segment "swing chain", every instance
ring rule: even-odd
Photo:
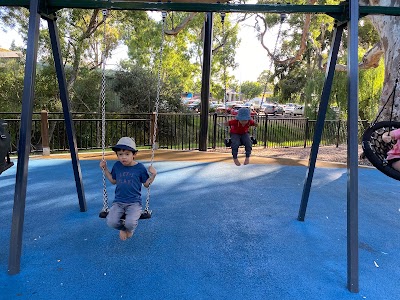
[[[391,122],[392,120],[395,97],[395,94],[397,87],[399,79],[397,77],[396,79],[392,91],[378,113],[378,114],[375,119],[370,125],[370,127],[373,127],[377,122],[380,116],[391,98],[392,98],[391,114],[390,117],[389,121]]]
[[[222,46],[223,61],[224,67],[224,71],[223,75],[224,79],[224,97],[225,113],[226,111],[227,85],[226,63],[225,48],[225,41]],[[225,39],[225,18],[226,14],[225,12],[221,12],[220,14],[221,18],[222,30],[222,36],[223,42]]]
[[[102,116],[101,123],[101,138],[102,156],[102,160],[106,159],[105,158],[105,133],[106,129],[105,112],[106,105],[105,101],[106,101],[105,93],[106,85],[105,72],[106,58],[105,51],[103,51],[101,60],[102,66],[101,90],[100,96],[101,98],[101,118]],[[103,195],[103,207],[102,211],[108,212],[109,208],[108,203],[108,198],[105,171],[103,168],[102,173]],[[104,27],[104,31],[103,42],[105,47],[106,39],[106,21],[108,14],[108,10],[102,10],[103,15]]]
[[[103,20],[105,23],[107,16],[108,18],[108,9],[102,9]]]
[[[226,104],[227,100],[227,81],[226,62],[225,42],[223,42],[222,48],[223,60],[223,67],[224,65],[223,71],[224,91],[224,97],[225,117],[225,122],[228,122],[227,112],[227,108]],[[226,41],[225,36],[225,19],[226,15],[225,11],[220,13],[222,28],[222,41]],[[228,127],[225,127],[225,140],[229,139],[229,132]]]
[[[167,11],[162,11],[162,29],[161,42],[159,54],[158,69],[158,76],[157,91],[155,103],[154,123],[153,128],[152,145],[151,160],[150,166],[152,166],[154,161],[155,151],[157,147],[156,144],[157,135],[158,127],[158,117],[159,107],[161,88],[161,83],[162,63],[163,59],[162,59],[164,47],[165,32],[165,22],[167,14]],[[149,212],[150,192],[150,185],[147,189],[147,194],[145,206],[144,212]]]
[[[283,13],[282,12],[280,16],[280,20],[277,37],[275,43],[269,68],[270,72],[272,73],[272,66],[274,61],[277,48],[278,44],[282,29],[283,22],[286,20],[287,16],[287,15]],[[260,105],[260,109],[262,109],[262,105],[264,101],[264,97],[266,92],[267,86],[267,82],[269,81],[266,81]],[[271,73],[271,76],[273,75]]]

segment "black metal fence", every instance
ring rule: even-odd
[[[305,118],[290,118],[259,115],[255,117],[259,125],[252,133],[259,143],[255,146],[266,147],[304,147],[311,146],[315,128],[316,121]],[[157,138],[160,148],[182,150],[198,149],[200,126],[200,115],[191,113],[159,113],[158,118],[158,131]],[[154,114],[107,114],[105,123],[106,131],[105,147],[110,147],[116,143],[120,137],[125,136],[134,137],[138,147],[150,147],[153,127]],[[78,149],[82,150],[101,149],[101,118],[99,114],[73,113],[73,119]],[[62,114],[58,113],[48,113],[48,133],[49,145],[52,152],[69,150],[67,135]],[[225,147],[224,139],[229,136],[227,127],[222,124],[234,116],[210,114],[208,125],[208,144],[210,148]],[[326,120],[320,146],[345,144],[347,137],[347,125],[345,121],[335,120]],[[11,152],[16,153],[19,135],[20,119],[20,113],[0,113],[0,119],[4,119],[8,123],[8,127],[11,137]],[[42,152],[42,122],[41,113],[34,113],[32,124],[31,152]],[[368,123],[366,121],[359,121],[359,140]]]

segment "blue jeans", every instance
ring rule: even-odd
[[[241,134],[243,135],[231,133],[230,135],[231,137],[231,142],[232,155],[235,160],[238,156],[238,150],[240,145],[244,145],[245,147],[245,153],[246,157],[250,157],[252,150],[252,142],[249,133]]]
[[[107,226],[120,230],[128,231],[133,233],[138,225],[138,221],[141,215],[141,211],[142,207],[139,202],[130,203],[114,202],[107,216]],[[125,221],[121,220],[122,214],[126,214]]]

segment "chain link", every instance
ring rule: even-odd
[[[155,151],[157,147],[156,142],[158,127],[158,117],[160,97],[161,87],[162,56],[163,55],[164,39],[164,29],[166,16],[166,12],[164,10],[162,13],[162,36],[160,50],[159,54],[158,75],[157,93],[156,98],[155,105],[154,122],[153,131],[152,142],[151,167],[154,161]],[[105,51],[102,54],[102,70],[101,91],[100,95],[101,101],[101,114],[102,118],[101,120],[102,128],[101,140],[102,156],[102,160],[106,159],[105,158],[105,152],[106,124],[105,118],[106,108],[106,99],[105,91],[106,87],[105,70],[106,60]],[[106,181],[105,170],[102,171],[103,195],[103,212],[109,212],[108,197],[106,186]],[[103,40],[105,46],[106,38],[106,21],[108,13],[108,10],[103,10],[104,34]],[[149,211],[150,195],[150,187],[149,185],[147,194],[145,207],[145,211]]]
[[[282,29],[282,25],[286,18],[286,14],[281,14],[280,17],[280,22],[277,37],[275,43],[269,68],[270,72],[272,73],[272,66],[274,62],[277,47]],[[267,83],[266,81],[264,88],[262,99],[260,105],[260,109],[262,109],[262,104],[263,104],[266,91],[267,87]],[[272,74],[270,75],[272,76]]]
[[[105,71],[106,60],[105,49],[102,53],[101,64],[102,62],[102,68],[101,91],[100,95],[101,99],[101,118],[102,116],[101,123],[102,127],[101,128],[102,132],[101,137],[102,159],[103,161],[105,158],[105,148],[106,126],[105,115],[106,111],[105,92],[106,88]],[[103,194],[103,207],[102,211],[107,212],[109,211],[108,198],[106,180],[105,171],[103,168],[102,172]],[[104,47],[106,47],[106,23],[108,12],[107,10],[102,10],[103,15],[104,29],[104,35],[103,37]]]
[[[165,22],[167,13],[164,10],[162,13],[162,32],[160,49],[159,53],[158,72],[157,93],[155,103],[154,122],[153,129],[152,142],[152,146],[151,159],[150,166],[152,166],[154,161],[155,151],[157,147],[157,143],[156,138],[157,140],[158,122],[158,117],[160,97],[161,89],[161,79],[162,67],[164,44],[165,32],[164,34],[165,28]],[[145,206],[145,211],[149,211],[150,197],[150,185],[147,189],[147,194]]]
[[[225,122],[228,122],[227,112],[227,108],[226,104],[227,100],[227,82],[226,65],[226,61],[225,42],[223,42],[222,48],[223,60],[223,64],[224,68],[223,72],[224,88],[224,96],[225,118]],[[225,20],[226,14],[225,12],[221,12],[220,14],[222,26],[222,40],[225,41]],[[226,140],[227,139],[229,138],[229,132],[228,127],[224,126]]]

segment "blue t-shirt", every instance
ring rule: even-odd
[[[141,203],[141,188],[142,184],[150,177],[146,169],[142,163],[138,163],[133,166],[124,166],[121,162],[117,161],[114,165],[111,172],[112,177],[116,182],[115,197],[114,202],[132,203],[137,202]]]

